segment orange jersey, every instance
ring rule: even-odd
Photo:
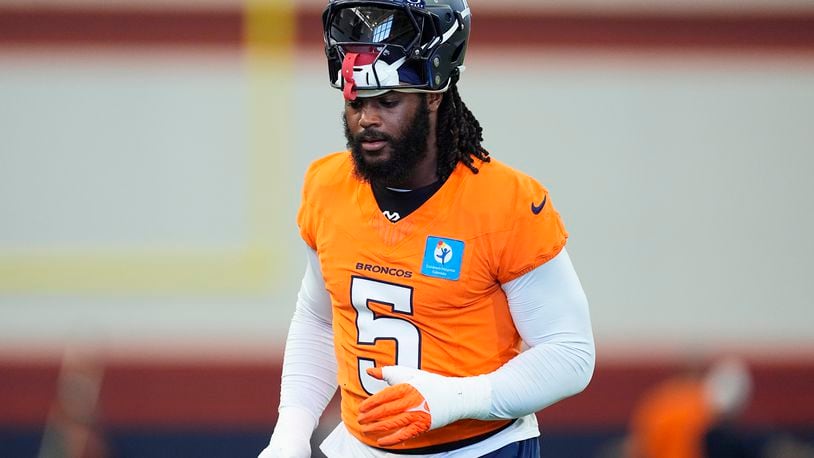
[[[338,368],[342,418],[348,430],[363,443],[376,446],[377,434],[363,434],[357,421],[359,403],[386,385],[364,372],[369,367],[400,364],[447,376],[474,376],[495,371],[520,352],[521,339],[513,323],[505,294],[500,285],[527,273],[557,255],[566,243],[567,234],[545,188],[533,179],[496,161],[474,163],[481,171],[476,175],[460,163],[441,188],[417,210],[393,224],[380,211],[370,186],[355,177],[351,154],[345,152],[330,155],[313,163],[306,174],[302,204],[297,218],[302,238],[317,253],[326,287],[332,302],[334,339]],[[485,434],[504,426],[508,421],[462,420],[400,444],[392,449],[413,449],[449,443]]]
[[[690,378],[677,378],[663,383],[647,393],[632,414],[632,455],[637,458],[700,458],[704,456],[703,445],[704,437],[713,421],[713,412],[705,393],[702,381]]]

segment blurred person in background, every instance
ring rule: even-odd
[[[64,356],[57,387],[57,397],[49,413],[38,458],[103,458],[109,456],[109,448],[98,419],[98,403],[104,369],[93,357],[80,351],[68,350]]]
[[[665,381],[645,393],[633,412],[627,455],[632,458],[741,458],[761,456],[757,450],[750,449],[732,428],[732,423],[748,404],[752,387],[751,377],[745,363],[736,359],[723,359],[713,363],[707,371],[693,370]]]
[[[339,385],[342,421],[319,448],[329,457],[382,457],[396,454],[455,457],[539,457],[537,411],[585,389],[594,370],[594,346],[587,301],[565,248],[567,234],[546,189],[532,178],[492,159],[482,144],[482,126],[459,97],[458,87],[471,26],[471,12],[465,0],[396,0],[362,1],[332,0],[324,11],[324,34],[331,84],[342,91],[345,101],[343,117],[349,150],[316,160],[306,173],[298,224],[307,248],[307,265],[286,345],[278,423],[262,458],[311,457],[310,438],[325,407]]]

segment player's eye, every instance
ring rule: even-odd
[[[383,108],[392,108],[398,105],[399,101],[395,99],[381,99],[379,102]]]
[[[362,102],[358,100],[351,100],[353,101],[348,101],[346,102],[346,106],[351,109],[357,111],[361,109],[362,107]]]

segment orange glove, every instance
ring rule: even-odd
[[[463,418],[488,418],[491,406],[491,385],[486,377],[446,377],[416,369],[398,366],[388,366],[381,368],[372,368],[367,370],[368,374],[375,378],[386,381],[390,386],[378,392],[360,404],[358,421],[362,426],[362,431],[366,433],[389,433],[377,441],[379,446],[388,447],[416,437],[428,431],[442,427]]]
[[[391,446],[416,437],[430,429],[432,419],[424,396],[414,386],[404,383],[400,383],[386,388],[361,403],[358,420],[362,426],[362,431],[366,433],[393,432],[377,441],[380,446]],[[367,370],[368,374],[379,380],[383,380],[382,368],[371,368]]]

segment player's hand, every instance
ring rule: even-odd
[[[360,413],[358,420],[362,426],[362,431],[366,433],[380,433],[385,432],[389,434],[377,440],[379,446],[391,446],[413,438],[429,430],[432,425],[432,417],[425,396],[413,385],[409,381],[425,375],[428,379],[435,375],[417,370],[396,366],[382,368],[372,368],[367,370],[368,374],[378,379],[386,381],[390,386],[375,394],[360,404]]]
[[[361,403],[358,420],[364,433],[386,433],[377,441],[379,446],[392,446],[416,437],[430,430],[437,429],[463,418],[488,418],[491,405],[491,387],[486,377],[446,377],[420,370],[401,366],[386,366],[382,368],[372,368],[367,370],[369,375],[386,382],[390,385]]]

